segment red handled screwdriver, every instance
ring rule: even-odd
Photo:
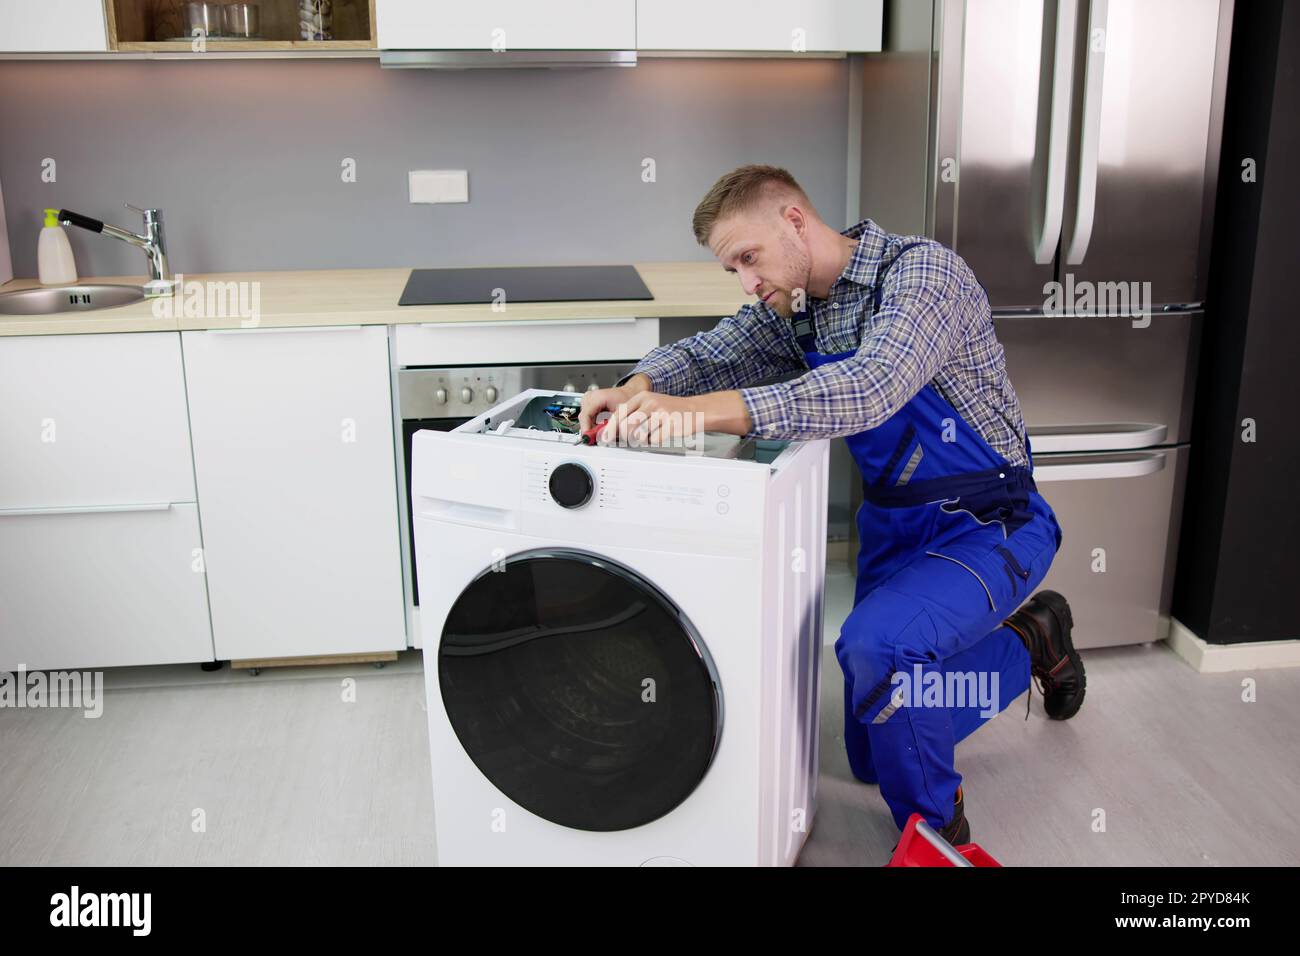
[[[594,426],[582,432],[582,443],[586,445],[593,445],[597,443],[597,437],[608,422],[608,418]]]

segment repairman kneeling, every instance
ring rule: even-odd
[[[614,388],[589,392],[582,401],[581,429],[610,411],[599,441],[661,443],[692,427],[766,439],[806,440],[844,436],[863,477],[864,501],[857,517],[861,544],[854,606],[834,646],[845,677],[845,741],[852,772],[863,781],[877,784],[900,830],[915,811],[954,844],[970,842],[960,777],[954,766],[954,746],[1038,681],[1048,716],[1065,720],[1078,712],[1085,690],[1084,667],[1072,643],[1070,607],[1057,592],[1030,593],[1044,578],[1060,545],[1061,532],[1053,511],[1036,490],[1029,439],[993,325],[987,295],[962,257],[934,240],[888,234],[867,219],[840,234],[823,222],[793,176],[774,166],[744,166],[722,177],[696,207],[693,233],[757,300],[708,331],[653,350]],[[951,694],[956,675],[997,689],[994,702]],[[922,688],[945,688],[937,704]]]

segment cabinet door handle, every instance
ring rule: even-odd
[[[420,323],[421,328],[447,329],[452,328],[489,328],[496,327],[527,328],[545,326],[577,326],[607,324],[634,324],[638,319],[634,317],[582,318],[551,320],[489,320],[462,322],[445,322],[441,323],[431,322]]]
[[[168,510],[172,507],[172,502],[152,502],[148,503],[104,505],[43,507],[9,509],[0,509],[0,517],[7,516],[74,514],[159,511]]]
[[[319,332],[358,331],[363,327],[360,325],[331,325],[327,326],[291,326],[218,328],[203,330],[208,334],[294,333]]]

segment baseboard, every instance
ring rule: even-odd
[[[1238,643],[1228,645],[1208,643],[1175,618],[1171,618],[1167,644],[1174,652],[1198,672],[1211,673],[1279,668],[1300,666],[1300,640]]]
[[[374,652],[351,653],[256,659],[232,659],[230,663],[231,669],[253,669],[258,670],[277,667],[315,666],[325,666],[341,664],[374,663],[385,663],[397,661],[397,651],[378,651]]]

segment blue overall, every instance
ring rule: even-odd
[[[1029,688],[1030,656],[1015,631],[1001,623],[1025,602],[1045,576],[1062,539],[1053,510],[1037,492],[1031,467],[1014,466],[996,452],[929,383],[883,424],[845,438],[863,478],[864,499],[857,516],[860,543],[854,606],[834,647],[845,677],[845,743],[852,772],[861,781],[877,783],[900,831],[914,811],[938,829],[951,819],[960,776],[954,768],[954,746]],[[810,368],[847,358],[852,352],[825,354],[815,351],[815,335],[804,313],[796,316],[795,333]],[[897,255],[874,280],[873,314],[880,309],[880,288]],[[921,694],[936,683],[945,690],[942,698]]]

